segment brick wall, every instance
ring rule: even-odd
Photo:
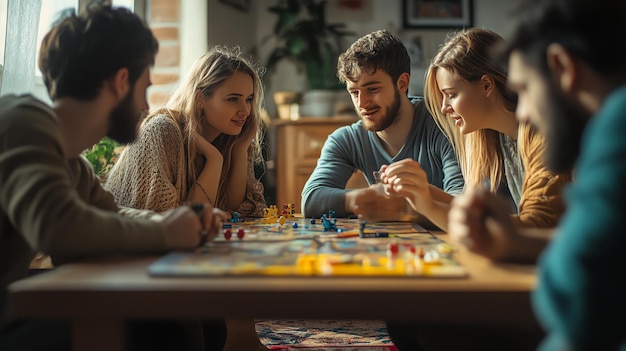
[[[148,99],[151,110],[164,106],[169,95],[177,85],[180,77],[180,44],[181,0],[146,0],[146,20],[159,42],[159,51],[157,55],[155,65],[151,73],[151,77],[153,85],[148,89]]]

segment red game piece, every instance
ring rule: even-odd
[[[240,240],[244,238],[245,234],[245,232],[243,228],[239,228],[241,229],[238,229],[237,236],[239,240],[240,238]]]
[[[399,246],[397,242],[390,242],[389,244],[388,242],[387,249],[388,253],[394,255],[398,254],[399,250]]]
[[[226,229],[224,232],[224,236],[226,240],[230,240],[232,236],[232,232],[231,229]]]

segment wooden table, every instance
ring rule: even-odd
[[[134,318],[156,318],[179,319],[210,318],[327,319],[412,320],[430,324],[434,322],[531,326],[536,324],[530,308],[529,293],[535,285],[534,267],[509,264],[496,264],[461,250],[456,255],[459,262],[468,269],[469,278],[378,278],[274,277],[155,278],[148,276],[147,267],[159,257],[148,256],[90,261],[65,265],[50,272],[16,282],[10,286],[13,310],[18,317],[35,319],[48,318],[73,320],[75,350],[123,350],[123,320]]]

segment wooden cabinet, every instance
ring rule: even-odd
[[[351,124],[357,121],[356,116],[348,117],[334,117],[330,118],[318,117],[304,117],[294,121],[288,120],[277,120],[272,122],[272,126],[275,130],[276,136],[276,190],[277,206],[281,209],[283,204],[294,203],[297,214],[301,212],[301,192],[306,182],[316,166],[322,147],[328,136],[339,127]],[[351,180],[348,187],[360,187],[368,184],[360,173]]]

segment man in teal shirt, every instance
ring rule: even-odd
[[[407,158],[417,160],[426,173],[429,183],[451,194],[457,194],[462,191],[464,183],[455,153],[447,138],[443,135],[428,112],[422,99],[409,97],[407,93],[410,79],[410,58],[405,47],[399,39],[386,30],[379,30],[362,37],[339,57],[338,76],[345,84],[361,120],[352,125],[340,128],[331,134],[325,143],[315,169],[302,190],[302,212],[307,217],[318,217],[332,209],[340,217],[357,214],[370,218],[389,220],[398,219],[407,212],[406,201],[401,197],[392,198],[385,196],[374,186],[366,189],[345,190],[348,180],[357,169],[363,172],[370,186],[375,183],[374,173],[382,166]]]
[[[626,99],[626,47],[607,41],[614,35],[621,37],[626,33],[626,3],[622,0],[606,0],[600,6],[593,0],[537,1],[520,16],[521,22],[509,44],[510,79],[513,89],[518,92],[522,106],[518,108],[518,117],[536,124],[545,135],[548,145],[547,164],[556,169],[567,169],[575,161],[575,181],[567,193],[567,211],[555,236],[540,260],[539,285],[533,296],[535,311],[549,335],[541,350],[626,350],[626,327],[619,322],[626,316],[626,240],[623,221],[626,210]]]
[[[450,235],[476,252],[489,252],[516,244],[509,256],[535,258],[545,249],[539,260],[538,286],[532,297],[535,312],[547,335],[540,350],[626,350],[626,327],[620,323],[626,315],[626,238],[623,220],[626,213],[626,108],[626,47],[614,41],[626,35],[626,3],[622,0],[605,0],[601,5],[591,0],[532,0],[517,15],[518,23],[504,53],[509,62],[509,84],[519,97],[517,115],[520,120],[527,120],[536,125],[546,138],[546,162],[553,170],[560,171],[574,167],[574,181],[566,193],[567,211],[553,237],[541,233],[516,230],[499,211],[494,198],[481,191],[471,191],[455,200],[454,208],[450,215]],[[486,216],[495,219],[486,226]]]

